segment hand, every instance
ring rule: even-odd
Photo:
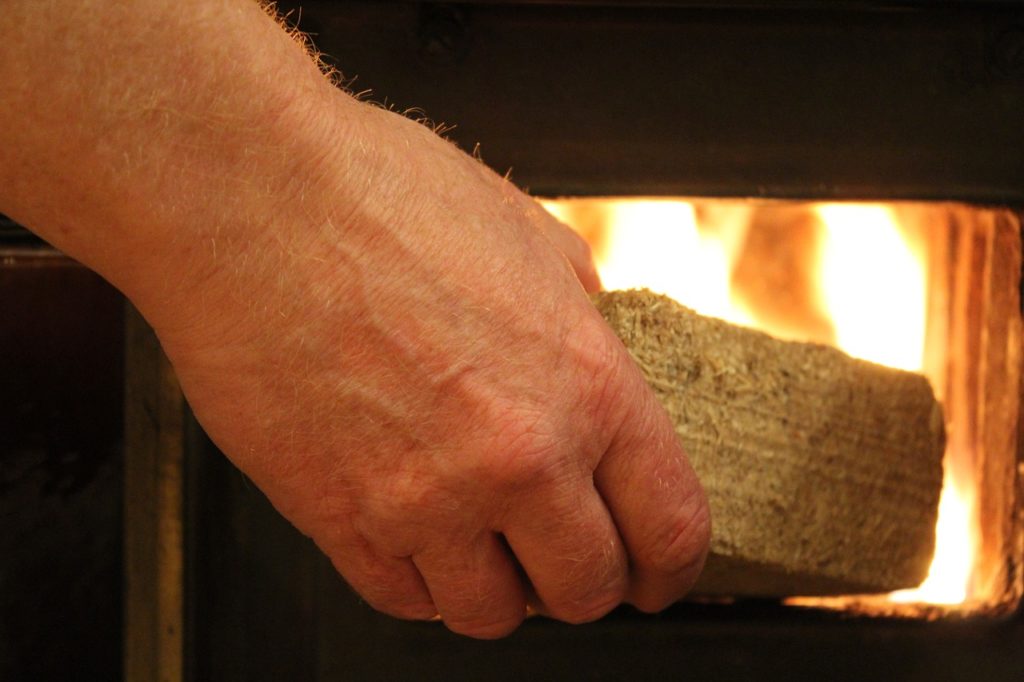
[[[173,324],[161,336],[198,418],[225,453],[263,489],[279,510],[319,545],[354,588],[375,608],[406,619],[441,616],[450,629],[478,637],[502,636],[520,624],[528,601],[555,618],[575,623],[598,618],[624,600],[653,612],[681,597],[701,569],[709,534],[706,502],[669,422],[623,348],[592,307],[579,281],[597,287],[587,245],[511,185],[424,128],[390,113],[372,109],[371,155],[358,164],[368,190],[356,207],[332,206],[346,191],[328,186],[304,193],[306,198],[242,253],[222,256],[199,297],[209,314],[197,324]],[[177,314],[178,322],[195,314],[193,307]]]

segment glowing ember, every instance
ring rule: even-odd
[[[919,232],[906,228],[890,208],[875,204],[755,205],[745,202],[688,201],[655,199],[574,199],[544,202],[552,213],[580,230],[593,247],[597,267],[607,289],[645,287],[670,296],[701,313],[761,329],[778,336],[829,343],[854,356],[884,365],[930,374],[924,363],[928,304],[927,244]],[[972,532],[973,490],[971,481],[953,481],[949,464],[940,503],[936,553],[927,580],[919,588],[890,594],[892,601],[959,605],[967,599],[975,549]],[[944,376],[928,376],[942,394]]]

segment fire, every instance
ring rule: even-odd
[[[922,226],[906,225],[892,208],[874,204],[753,204],[748,202],[698,201],[659,199],[570,199],[544,202],[548,210],[578,229],[591,244],[606,289],[645,287],[668,295],[703,314],[758,328],[780,337],[829,343],[858,358],[927,375],[940,396],[944,386],[941,363],[926,363],[926,337],[928,329],[928,254]],[[972,481],[953,478],[949,452],[939,512],[936,552],[928,577],[920,587],[891,594],[892,601],[958,605],[968,599],[974,552]]]
[[[732,225],[713,234],[699,229],[693,205],[687,202],[664,200],[646,200],[631,202],[619,202],[609,207],[611,224],[633,227],[611,230],[603,250],[603,258],[598,266],[605,288],[622,289],[634,287],[642,281],[651,289],[685,302],[700,313],[721,318],[737,324],[752,324],[751,318],[741,306],[733,305],[730,297],[729,274],[741,234]]]
[[[962,485],[957,485],[953,477],[946,475],[941,495],[936,533],[936,550],[927,578],[918,588],[895,592],[889,595],[890,600],[903,603],[916,602],[950,605],[965,603],[969,596],[969,586],[973,564],[974,546],[971,524],[973,505],[973,495]]]
[[[884,206],[864,204],[824,204],[815,208],[826,235],[824,247],[819,257],[821,298],[836,328],[836,346],[851,355],[892,367],[929,374],[924,366],[927,302],[927,255],[923,241],[911,241],[892,211]],[[973,552],[970,522],[973,505],[967,487],[947,474],[940,500],[935,554],[927,579],[919,588],[892,593],[889,598],[901,602],[923,602],[939,604],[958,604],[967,600]],[[942,376],[928,376],[934,386],[942,385]]]
[[[925,254],[921,246],[909,243],[891,211],[883,206],[859,204],[824,204],[814,209],[824,228],[825,238],[819,258],[819,290],[823,305],[836,327],[836,346],[850,355],[892,367],[912,371],[922,371],[927,309]]]

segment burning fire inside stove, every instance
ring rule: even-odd
[[[1005,557],[994,559],[985,547],[979,509],[981,479],[977,439],[971,439],[978,402],[964,386],[977,350],[969,339],[978,336],[959,321],[979,316],[978,290],[994,286],[978,280],[978,259],[993,258],[994,245],[980,246],[979,235],[995,235],[1002,219],[996,212],[952,204],[900,203],[890,204],[624,198],[575,198],[543,201],[550,212],[579,231],[590,242],[605,289],[647,288],[666,294],[698,312],[784,338],[832,345],[857,358],[926,375],[945,409],[948,435],[934,557],[927,580],[917,588],[859,600],[859,605],[888,612],[967,611],[1008,597]],[[850,607],[850,599],[790,599],[796,605]],[[1014,291],[1008,315],[1020,321]]]

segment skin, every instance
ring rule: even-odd
[[[665,415],[627,354],[586,298],[599,285],[585,244],[512,185],[419,124],[352,98],[329,83],[303,45],[252,0],[140,0],[127,2],[7,1],[0,22],[0,209],[104,276],[131,299],[156,330],[198,419],[223,452],[261,488],[281,513],[316,542],[354,589],[375,608],[404,619],[440,617],[454,631],[481,638],[504,636],[519,626],[529,603],[552,617],[574,623],[597,619],[624,600],[652,613],[680,598],[697,578],[707,549],[710,517],[702,491]]]

